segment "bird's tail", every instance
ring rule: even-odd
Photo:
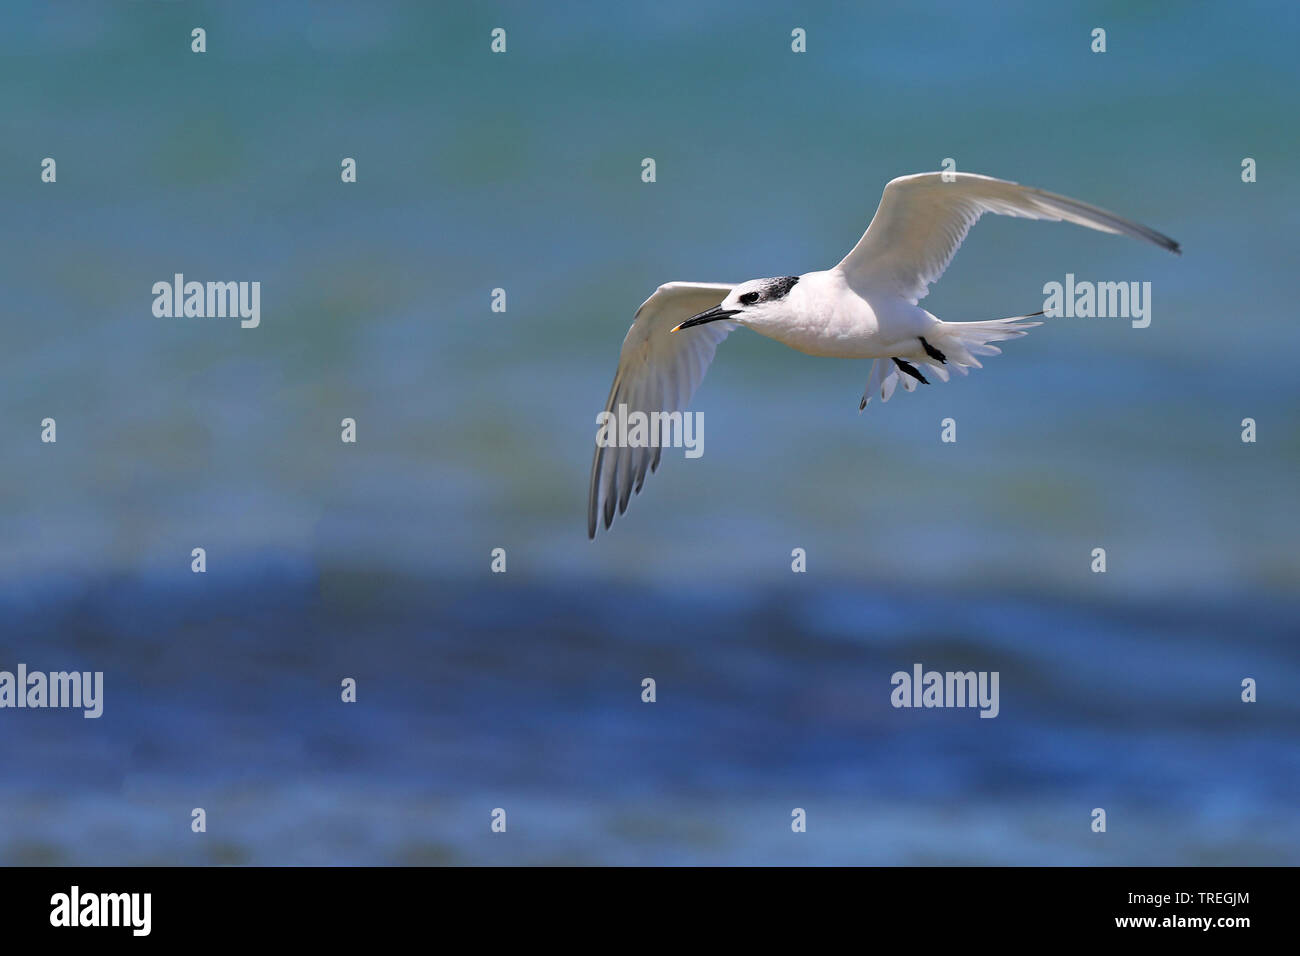
[[[937,340],[932,343],[944,356],[948,364],[952,364],[959,368],[983,367],[977,357],[1001,354],[1001,349],[989,343],[1023,336],[1031,328],[1038,326],[1043,323],[1024,321],[1045,314],[1039,312],[1031,314],[1000,319],[975,322],[941,322],[939,327],[926,337]]]
[[[991,343],[1021,336],[1042,323],[1025,321],[1045,313],[1038,313],[977,322],[941,322],[926,333],[924,341],[924,358],[914,356],[900,365],[896,359],[888,358],[875,360],[860,406],[860,411],[876,393],[886,402],[900,383],[906,391],[912,391],[919,382],[928,384],[927,375],[932,374],[945,383],[952,369],[963,375],[969,374],[967,369],[983,367],[978,357],[1001,354],[1001,349]]]

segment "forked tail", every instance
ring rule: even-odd
[[[978,357],[1001,354],[1001,349],[991,343],[1021,336],[1042,323],[1025,321],[1045,313],[1038,313],[978,322],[941,322],[918,341],[920,351],[908,357],[875,359],[860,407],[860,411],[877,394],[887,402],[900,382],[905,391],[912,391],[919,384],[930,384],[927,375],[932,374],[942,381],[948,381],[950,368],[965,376],[971,367],[983,367]]]

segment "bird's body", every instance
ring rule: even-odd
[[[849,284],[846,275],[836,269],[803,274],[783,299],[784,310],[758,311],[750,318],[737,317],[737,323],[812,356],[863,359],[899,356],[906,358],[918,352],[925,354],[917,338],[942,323],[923,308],[895,297],[882,297],[873,302],[861,296]]]
[[[972,225],[984,213],[1071,222],[1101,231],[1131,235],[1179,253],[1178,244],[1159,232],[1078,201],[1014,183],[968,173],[924,173],[891,180],[870,226],[847,256],[833,268],[801,275],[749,280],[740,284],[673,282],[660,286],[638,311],[624,343],[605,410],[668,414],[683,412],[702,379],[719,342],[735,327],[743,326],[812,356],[874,360],[860,410],[876,392],[886,402],[900,383],[907,392],[929,382],[928,373],[945,382],[953,368],[963,375],[983,357],[1001,352],[991,343],[1025,334],[1035,323],[1022,316],[979,322],[944,322],[917,304],[946,267]],[[651,443],[610,446],[598,442],[593,459],[588,507],[588,532],[593,538],[601,516],[607,529],[660,460],[658,432]]]

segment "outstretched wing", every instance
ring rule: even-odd
[[[1044,220],[1065,221],[1110,233],[1123,234],[1148,241],[1176,253],[1182,252],[1177,242],[1157,231],[1079,201],[1015,183],[970,173],[930,172],[896,178],[886,185],[879,207],[866,232],[837,268],[847,275],[852,285],[891,292],[914,303],[927,295],[929,285],[941,276],[971,227],[985,213]]]
[[[639,308],[623,344],[618,365],[605,410],[617,414],[620,403],[627,406],[627,412],[640,411],[646,413],[683,411],[701,382],[713,358],[717,346],[737,324],[723,319],[673,333],[672,328],[694,315],[719,305],[733,287],[729,284],[672,282],[660,286]],[[616,512],[624,513],[631,495],[640,491],[647,470],[657,470],[661,450],[657,442],[651,447],[596,447],[592,463],[588,507],[588,537],[595,537],[599,516],[608,530]]]

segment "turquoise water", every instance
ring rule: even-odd
[[[0,860],[72,862],[1296,862],[1298,558],[1295,306],[1297,13],[1278,4],[1182,9],[1151,5],[869,6],[669,3],[642,9],[516,5],[9,5],[0,17],[0,256],[5,294],[0,487],[1,664],[105,670],[106,716],[0,711]],[[1180,239],[1183,257],[1061,224],[981,221],[924,305],[948,320],[984,319],[1040,309],[1043,283],[1077,278],[1152,282],[1152,326],[1111,319],[1054,319],[966,378],[856,411],[869,363],[814,360],[742,331],[726,342],[695,403],[707,422],[703,458],[672,454],[608,537],[585,540],[585,492],[594,421],[633,309],[662,281],[795,274],[833,264],[860,235],[887,179],[949,158],[960,168],[1038,185],[1117,210]],[[999,719],[891,710],[888,675],[915,663],[1003,671]],[[261,281],[262,323],[153,318],[151,286],[179,271],[194,279]],[[188,832],[190,807],[216,806],[206,843]],[[488,811],[511,810],[510,842],[489,842]],[[1124,821],[1101,839],[1086,829],[1095,805]],[[358,705],[335,703],[344,674],[360,675]],[[810,831],[791,847],[792,806],[809,809]],[[640,678],[661,673],[659,703],[640,704]],[[1236,702],[1243,676],[1260,681],[1259,704]],[[337,440],[342,417],[358,421],[356,446]],[[339,183],[343,156],[358,159],[358,183]],[[208,53],[188,51],[193,26],[208,29]],[[42,418],[58,420],[58,444],[38,441]],[[207,575],[188,571],[195,546],[208,549]],[[495,547],[508,550],[507,575],[487,571]],[[487,49],[495,26],[508,30],[507,54]],[[957,418],[957,444],[938,441],[943,418]],[[807,29],[808,53],[789,52],[793,27]],[[1107,574],[1089,572],[1092,548],[1107,549]],[[807,575],[789,572],[794,547],[808,551]],[[1107,28],[1108,53],[1089,52],[1095,26]],[[58,161],[57,184],[39,181],[44,156]],[[1240,181],[1244,156],[1258,160],[1258,182]],[[1258,442],[1239,441],[1244,417],[1258,421]],[[640,181],[645,156],[656,158],[657,182]]]

